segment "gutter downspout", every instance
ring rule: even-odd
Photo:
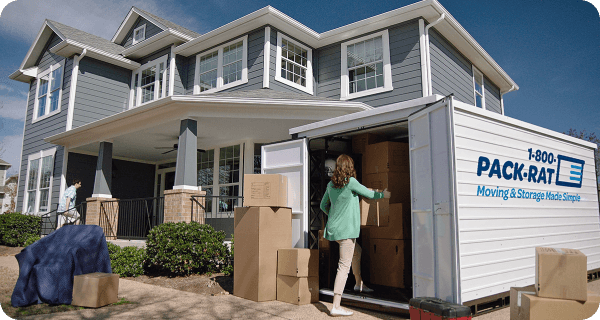
[[[87,53],[87,49],[83,49],[82,53],[79,56],[75,55],[73,59],[72,75],[70,81],[70,92],[69,96],[66,129],[65,131],[68,131],[72,129],[72,126],[74,114],[74,108],[76,89],[78,75],[79,65],[80,60],[84,58]],[[68,160],[68,147],[63,147],[63,151],[62,170],[61,175],[59,195],[59,199],[62,198],[65,189],[67,184],[66,177],[67,166]]]
[[[503,95],[507,93],[511,92],[515,90],[515,86],[513,84],[512,87],[507,91],[503,93],[501,92],[500,96],[501,108],[502,115],[505,115],[504,108]]]
[[[426,26],[424,30],[424,37],[426,49],[426,61],[427,79],[426,79],[428,87],[427,90],[427,94],[430,95],[432,94],[431,68],[430,42],[429,39],[429,29],[445,19],[445,13],[442,13],[438,19],[431,23]]]

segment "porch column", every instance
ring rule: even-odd
[[[93,191],[92,198],[112,198],[111,188],[112,176],[112,143],[104,141],[100,143],[98,156],[97,161],[96,172]]]
[[[199,190],[197,184],[197,121],[192,119],[185,119],[181,121],[177,154],[176,170],[174,186],[173,189],[178,189]]]

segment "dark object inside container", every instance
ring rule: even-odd
[[[410,320],[416,320],[471,320],[471,311],[469,307],[455,304],[436,298],[426,297],[421,297],[417,298],[414,298],[409,301],[410,309]]]

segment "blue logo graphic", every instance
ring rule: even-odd
[[[558,155],[557,160],[558,158],[556,185],[559,186],[564,186],[577,188],[581,188],[582,184],[583,169],[585,161],[561,155]]]

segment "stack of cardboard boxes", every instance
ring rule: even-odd
[[[537,247],[536,251],[535,264],[535,286],[520,288],[511,288],[510,297],[510,320],[530,320],[587,319],[597,312],[600,302],[600,295],[587,291],[587,256],[578,250]]]
[[[368,277],[369,283],[400,288],[410,285],[411,273],[410,191],[410,181],[409,148],[407,143],[386,141],[382,136],[367,133],[353,137],[353,152],[362,154],[362,184],[369,188],[376,189],[380,191],[386,189],[391,192],[391,198],[374,201],[366,199],[361,199],[361,225],[368,227],[362,230],[363,239],[363,265],[368,265],[369,272]]]
[[[302,249],[278,249],[277,300],[294,304],[301,305],[307,304],[319,301],[319,261],[318,250]]]
[[[287,207],[287,177],[277,174],[265,174],[261,175],[244,175],[244,207],[235,208],[234,227],[235,250],[234,255],[234,295],[254,301],[269,301],[277,299],[277,250],[292,247],[292,215],[291,208]]]

